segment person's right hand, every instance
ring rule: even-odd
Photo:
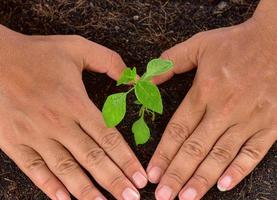
[[[197,67],[196,75],[191,88],[169,122],[161,140],[149,164],[147,172],[150,182],[157,183],[156,196],[157,200],[173,200],[178,195],[180,200],[200,200],[216,183],[220,191],[227,191],[232,189],[246,177],[257,165],[263,158],[277,139],[277,87],[276,83],[277,77],[277,42],[276,38],[277,28],[277,1],[264,0],[267,10],[261,5],[254,16],[242,24],[199,33],[191,38],[165,51],[161,56],[173,61],[174,65],[173,69],[167,73],[154,79],[154,83],[161,83],[176,74],[185,72]],[[271,10],[273,14],[268,15]]]
[[[115,129],[106,128],[100,112],[88,97],[82,82],[82,70],[86,69],[102,73],[107,73],[112,79],[117,79],[125,66],[122,60],[118,54],[104,47],[78,36],[29,36],[18,34],[0,25],[0,147],[40,189],[46,193],[52,200],[65,200],[70,199],[69,192],[79,199],[106,199],[96,188],[81,167],[85,168],[99,184],[111,193],[116,199],[133,200],[139,199],[139,194],[135,187],[142,188],[147,184],[146,174],[143,168],[119,132]]]

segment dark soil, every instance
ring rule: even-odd
[[[145,65],[149,59],[159,56],[161,52],[179,42],[183,41],[198,32],[221,27],[233,25],[242,22],[251,16],[259,0],[234,0],[230,1],[202,0],[177,0],[173,1],[145,0],[103,0],[99,1],[93,0],[18,0],[0,0],[0,23],[20,32],[28,34],[78,34],[117,51],[121,54],[128,66],[136,66],[141,74],[145,70]],[[190,88],[195,73],[192,72],[177,76],[160,87],[164,101],[165,110],[164,115],[158,117],[155,123],[150,124],[153,137],[149,143],[141,147],[135,147],[130,128],[132,123],[137,117],[138,107],[130,105],[126,120],[118,127],[145,167],[154,151],[159,141],[165,127],[170,118]],[[277,145],[275,145],[255,170],[237,187],[230,192],[220,193],[214,187],[203,199],[212,200],[231,200],[236,199],[259,200],[277,200],[277,164],[276,159]],[[31,182],[4,153],[0,151],[0,199],[11,200],[30,200],[34,199],[39,200],[49,199],[40,191]],[[115,82],[103,75],[84,72],[84,80],[89,96],[100,109],[106,96],[121,89],[115,87]],[[150,185],[141,191],[142,199],[150,200],[154,199],[154,185]],[[114,199],[106,193],[109,199]],[[100,83],[104,87],[99,87]],[[129,99],[130,103],[133,97]]]

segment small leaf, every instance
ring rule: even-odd
[[[117,86],[121,85],[122,84],[127,84],[132,81],[135,81],[137,73],[136,75],[136,68],[134,67],[133,69],[129,68],[126,68],[123,72],[120,78],[117,82]]]
[[[149,128],[145,122],[143,118],[143,116],[135,122],[134,123],[132,127],[132,132],[133,132],[136,144],[137,145],[141,144],[145,144],[150,138],[150,132]]]
[[[137,105],[142,105],[142,103],[137,100],[136,100],[133,102]]]
[[[127,93],[118,93],[108,96],[108,97],[105,102],[102,111],[103,116],[107,127],[114,127],[120,123],[124,117],[126,112],[126,99]]]
[[[154,76],[159,75],[168,71],[173,67],[173,62],[169,60],[159,59],[153,59],[147,64],[146,77],[150,77]]]
[[[162,98],[161,97],[158,87],[152,83],[148,81],[139,80],[135,86],[135,94],[138,100],[147,108],[151,110],[160,114],[162,114],[163,110]]]

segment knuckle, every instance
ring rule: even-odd
[[[104,158],[106,156],[104,151],[102,149],[98,148],[92,148],[94,149],[90,149],[86,154],[86,163],[87,163],[91,166],[98,165]]]
[[[178,143],[183,143],[188,136],[190,135],[190,131],[188,127],[179,122],[180,123],[175,122],[171,122],[171,124],[170,122],[167,128],[167,131],[171,138]]]
[[[206,188],[210,188],[210,185],[212,184],[209,183],[208,178],[205,177],[205,176],[198,174],[196,174],[192,176],[192,180],[194,180],[198,183],[200,184]]]
[[[83,189],[80,189],[80,195],[78,196],[82,197],[79,199],[87,199],[87,197],[89,197],[92,191],[96,189],[95,188],[92,184],[88,184],[90,185],[87,185],[81,188]]]
[[[244,146],[241,150],[241,153],[248,157],[254,161],[260,160],[263,157],[262,150],[261,150],[257,147],[254,145],[248,145]]]
[[[10,130],[8,129],[12,128],[14,132],[13,136],[14,136],[17,138],[22,136],[24,137],[31,134],[32,135],[37,133],[36,129],[36,125],[30,115],[27,115],[29,114],[22,111],[16,110],[18,111],[13,112],[13,115],[14,117],[10,119],[10,123],[6,124],[2,124],[3,128],[2,127],[0,128],[5,130],[5,129],[10,132]],[[7,127],[10,126],[12,127]]]
[[[27,160],[24,162],[25,166],[26,169],[30,171],[32,171],[32,170],[40,168],[46,165],[44,161],[41,157],[34,157],[32,158],[31,158]]]
[[[103,137],[101,142],[101,146],[107,151],[111,151],[118,147],[120,145],[121,141],[121,139],[120,134],[116,131],[107,131],[107,133],[105,133]]]
[[[168,165],[170,164],[171,160],[169,157],[164,151],[160,150],[157,152],[157,156],[158,160],[162,160],[163,161]]]
[[[43,188],[47,190],[49,188],[50,188],[52,180],[49,176],[47,179],[42,180],[41,184],[41,188]]]
[[[266,111],[266,112],[270,110],[274,107],[271,102],[267,99],[259,99],[255,105],[254,106],[252,113],[254,114],[261,113],[265,111]]]
[[[26,120],[18,119],[14,119],[13,124],[16,130],[17,131],[21,133],[29,133],[34,132],[34,130],[33,125],[28,121],[30,120],[26,118]]]
[[[110,185],[111,188],[118,188],[118,186],[123,184],[126,180],[126,179],[123,174],[119,174],[115,175],[111,180]]]
[[[129,157],[125,160],[123,162],[122,167],[121,165],[122,169],[129,169],[133,166],[136,165],[136,161],[132,156],[130,157]]]
[[[197,159],[201,159],[206,156],[207,152],[202,142],[198,139],[192,139],[190,140],[189,140],[182,146],[181,151],[184,154],[189,155],[193,158]]]
[[[55,172],[59,175],[65,175],[69,174],[73,171],[79,167],[78,165],[73,159],[69,158],[70,159],[65,159],[61,160],[56,163],[54,169],[55,167]]]
[[[212,150],[210,154],[211,158],[219,162],[221,162],[225,163],[231,160],[233,156],[232,155],[231,150],[225,147],[221,146],[215,146]]]
[[[184,180],[181,174],[178,170],[168,170],[168,173],[167,171],[166,175],[169,179],[173,179],[172,180],[180,185],[183,185],[184,184]]]
[[[241,163],[234,162],[231,166],[231,170],[243,177],[244,175],[245,177],[245,173],[246,175],[248,171],[246,167],[240,164]]]

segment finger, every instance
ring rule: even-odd
[[[159,76],[153,78],[153,82],[157,84],[159,84],[171,78],[174,74],[178,74],[183,73],[189,71],[198,65],[198,60],[201,42],[206,33],[199,33],[184,42],[178,44],[162,53],[160,58],[172,60],[174,65],[171,71],[168,72]]]
[[[135,187],[132,184],[113,161],[108,157],[101,147],[100,147],[84,132],[76,125],[70,128],[71,130],[67,132],[67,137],[62,140],[64,146],[69,149],[72,154],[84,168],[88,170],[93,177],[100,185],[111,193],[115,198],[120,199],[139,199],[139,194]],[[124,150],[122,151],[125,154]]]
[[[203,162],[200,165],[193,175],[186,184],[182,190],[179,195],[179,199],[184,200],[191,199],[195,200],[197,199],[201,199],[207,192],[217,181],[220,176],[235,157],[239,151],[241,147],[249,137],[252,132],[256,130],[256,126],[252,124],[245,125],[239,124],[234,126],[227,130],[214,146]]]
[[[219,180],[218,185],[219,190],[224,191],[232,189],[234,187],[254,169],[257,165],[263,158],[269,150],[271,146],[275,143],[277,138],[277,134],[276,130],[269,130],[265,129],[255,134],[252,138],[250,138],[245,144],[242,148],[237,156],[226,170]]]
[[[191,88],[186,97],[177,110],[174,114],[166,128],[162,138],[151,160],[147,169],[148,177],[149,181],[153,183],[158,183],[162,175],[169,165],[171,161],[174,157],[183,143],[189,136],[200,122],[205,112],[206,107],[204,102],[199,96],[194,88]]]
[[[85,174],[75,160],[70,154],[62,145],[57,142],[50,139],[40,143],[34,144],[34,148],[38,150],[47,164],[49,168],[63,183],[66,187],[76,198],[81,199],[93,199],[100,198],[104,199],[103,195],[96,189],[90,180]]]
[[[172,161],[170,165],[166,171],[159,184],[156,191],[156,196],[158,200],[168,200],[173,199],[177,195],[181,188],[188,180],[216,142],[219,137],[226,131],[227,127],[229,127],[228,123],[229,119],[218,119],[217,117],[209,115],[208,111],[201,122],[197,127],[190,137],[186,140]],[[184,163],[190,163],[185,165]],[[205,138],[205,140],[202,139]]]
[[[102,116],[101,112],[97,109],[95,105],[94,105],[89,102],[89,109],[87,112],[87,114],[80,117],[80,124],[84,131],[93,138],[96,142],[106,153],[119,167],[130,180],[135,184],[137,188],[142,188],[146,186],[147,182],[147,176],[145,171],[138,160],[133,152],[120,133],[114,128],[106,128]]]
[[[126,65],[119,54],[101,45],[94,42],[88,40],[80,36],[68,36],[67,39],[66,46],[70,46],[69,47],[71,54],[74,58],[78,57],[76,61],[78,66],[81,66],[82,69],[86,69],[92,71],[101,73],[105,73],[112,78],[116,80],[119,79],[121,73],[124,69]]]
[[[70,196],[67,190],[64,186],[48,168],[46,164],[40,155],[36,151],[29,147],[24,145],[15,145],[17,146],[10,147],[10,149],[5,151],[9,156],[27,176],[31,179],[34,184],[38,187],[50,198],[54,200],[69,200]]]

